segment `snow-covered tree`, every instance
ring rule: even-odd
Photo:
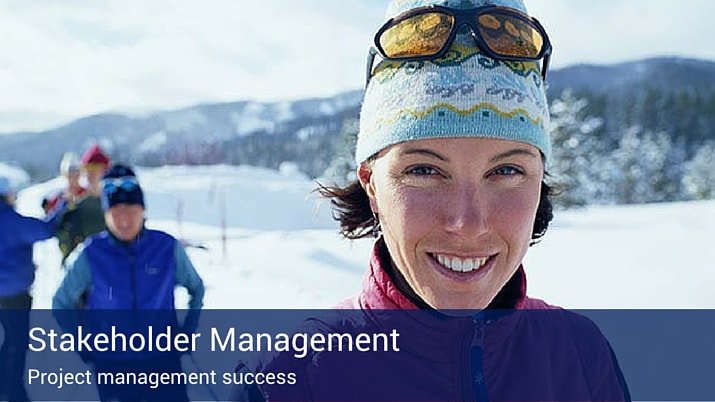
[[[356,164],[354,160],[354,151],[357,139],[357,135],[359,130],[359,122],[356,117],[351,119],[346,119],[343,123],[340,132],[340,142],[337,153],[333,157],[329,165],[323,173],[320,179],[323,184],[344,186],[349,182],[356,179]]]
[[[619,142],[619,147],[613,154],[613,161],[616,169],[612,171],[615,175],[613,178],[613,185],[614,197],[618,203],[637,203],[642,197],[643,190],[640,187],[644,173],[639,158],[640,139],[639,137],[640,127],[632,127],[624,132]]]
[[[681,199],[680,185],[682,174],[682,160],[684,153],[678,151],[673,146],[670,135],[663,132],[644,132],[638,125],[625,130],[618,147],[613,154],[613,162],[615,166],[613,181],[614,196],[618,203],[636,203],[659,202]]]
[[[698,150],[693,158],[685,166],[685,172],[682,183],[687,196],[692,199],[708,199],[715,198],[715,141],[709,141],[702,145]]]
[[[551,135],[553,147],[552,160],[547,169],[565,191],[554,201],[559,205],[566,207],[580,206],[592,202],[599,192],[599,182],[594,179],[602,163],[597,134],[602,125],[602,119],[585,115],[585,109],[588,102],[584,99],[577,99],[569,89],[551,104]]]

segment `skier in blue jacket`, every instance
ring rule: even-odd
[[[32,305],[30,290],[35,278],[35,266],[33,262],[33,244],[38,241],[49,239],[55,235],[60,217],[64,210],[64,205],[59,205],[57,210],[44,220],[23,216],[14,210],[14,195],[8,179],[0,176],[0,240],[0,325],[4,328],[5,339],[0,350],[0,388],[0,401],[6,397],[10,400],[28,400],[22,381],[29,324],[29,312]]]
[[[195,329],[200,309],[203,303],[204,287],[202,281],[178,240],[165,232],[144,228],[144,202],[143,193],[135,174],[130,167],[117,163],[104,175],[102,189],[102,204],[108,229],[89,238],[70,255],[67,261],[67,273],[53,299],[53,308],[61,325],[67,330],[72,325],[62,319],[61,309],[65,311],[81,308],[88,310],[106,309],[123,310],[151,310],[174,311],[174,287],[184,286],[190,295],[189,312],[182,330],[190,332]],[[91,357],[97,371],[135,371],[139,370],[174,372],[181,371],[179,354],[136,356],[129,360],[115,360],[110,356],[98,355]],[[100,398],[106,400],[146,399],[151,400],[187,400],[185,386],[151,388],[145,387],[128,390],[105,385],[98,387]]]

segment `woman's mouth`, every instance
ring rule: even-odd
[[[445,254],[433,253],[428,254],[443,267],[453,272],[460,273],[470,273],[478,270],[486,265],[495,256],[477,257],[459,257]]]

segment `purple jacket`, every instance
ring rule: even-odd
[[[525,274],[521,267],[497,297],[501,301],[500,309],[487,309],[472,316],[452,318],[418,308],[395,285],[385,268],[378,243],[375,247],[360,295],[341,304],[340,308],[349,309],[333,318],[312,320],[313,329],[322,332],[382,332],[391,327],[398,327],[400,352],[391,354],[316,353],[298,363],[280,354],[261,360],[254,371],[270,372],[291,370],[297,374],[297,386],[264,386],[247,389],[238,400],[315,400],[470,401],[506,400],[513,401],[583,401],[587,400],[614,401],[629,400],[628,391],[613,354],[606,340],[596,326],[588,319],[526,296]]]

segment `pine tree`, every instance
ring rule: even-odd
[[[554,200],[556,204],[566,208],[584,205],[593,202],[599,191],[595,175],[601,164],[599,160],[599,143],[597,134],[602,125],[602,119],[584,115],[588,102],[584,99],[577,99],[569,89],[562,93],[561,97],[553,102],[551,108],[551,135],[553,148],[551,164],[547,167],[547,171],[555,178],[559,186],[564,188],[564,192]]]
[[[680,159],[684,153],[675,151],[669,134],[663,132],[643,131],[640,126],[635,126],[626,130],[621,139],[618,148],[613,154],[613,163],[615,167],[613,181],[614,197],[618,203],[623,203],[627,204],[670,201],[682,198],[680,194],[681,170],[682,163]]]
[[[687,196],[692,199],[710,199],[715,198],[715,141],[709,141],[702,145],[698,150],[693,158],[685,166],[685,173],[682,182]]]
[[[639,137],[640,127],[636,126],[626,129],[620,140],[618,149],[613,152],[613,162],[616,169],[612,170],[614,174],[613,183],[614,198],[617,203],[636,203],[640,200],[641,192],[638,188],[639,182],[644,177],[637,152],[640,146],[640,139]]]
[[[324,184],[343,186],[356,179],[356,165],[353,154],[356,144],[359,127],[359,122],[357,118],[349,118],[344,120],[340,132],[340,144],[338,150],[320,179]]]

